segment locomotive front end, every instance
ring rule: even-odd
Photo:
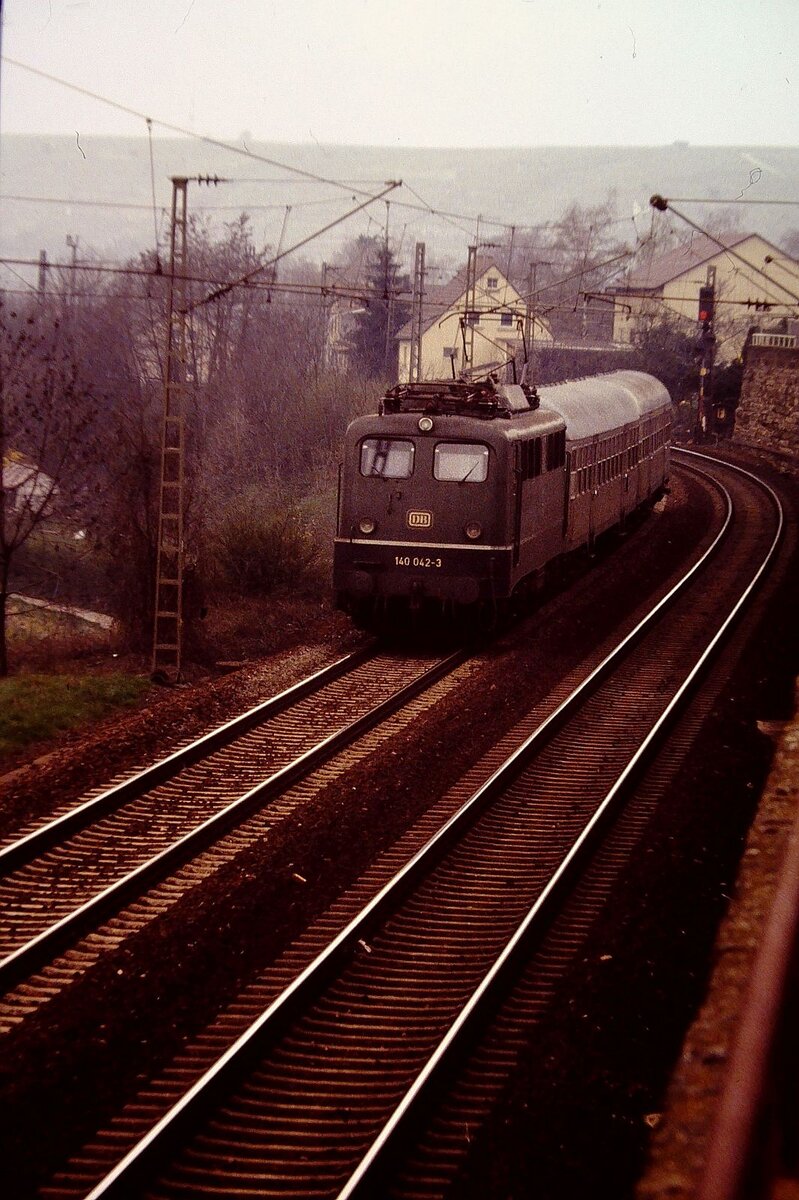
[[[508,595],[512,553],[507,537],[506,446],[489,424],[455,415],[398,412],[357,419],[348,429],[339,500],[338,526],[334,552],[334,584],[338,606],[351,613],[360,624],[376,625],[431,607],[445,613],[458,608],[492,607],[498,597]]]

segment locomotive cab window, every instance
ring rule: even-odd
[[[413,472],[414,456],[414,442],[396,439],[383,439],[367,438],[361,443],[360,454],[360,471],[363,476],[378,476],[391,479],[409,478]]]
[[[435,479],[441,481],[447,481],[477,483],[485,481],[488,471],[489,448],[482,444],[454,443],[440,443],[435,446],[433,471]]]

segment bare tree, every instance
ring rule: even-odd
[[[190,232],[186,375],[191,388],[187,406],[186,479],[186,545],[194,573],[203,577],[211,569],[209,535],[230,503],[251,493],[265,498],[333,485],[340,441],[350,416],[374,404],[360,378],[336,376],[325,368],[325,316],[319,295],[283,292],[270,273],[209,299],[222,282],[243,277],[269,256],[255,247],[247,218],[240,218],[215,237],[201,220],[192,221]],[[91,302],[86,297],[72,307],[69,328],[93,390],[101,399],[97,470],[102,478],[94,543],[107,578],[103,599],[123,625],[129,646],[143,650],[151,637],[159,470],[159,440],[166,320],[166,278],[157,272],[154,256],[143,255],[130,265],[148,273],[110,282]],[[291,262],[280,282],[318,285],[319,267]]]
[[[0,303],[0,462],[2,466],[2,486],[0,490],[0,677],[8,674],[7,631],[7,606],[11,566],[15,555],[42,523],[55,514],[62,520],[85,514],[87,493],[93,483],[89,467],[93,459],[95,400],[83,381],[60,322],[42,302],[26,312],[12,312]]]
[[[781,238],[779,243],[788,255],[795,259],[799,259],[799,229],[793,229],[786,232]]]
[[[201,220],[191,221],[187,292],[186,531],[187,552],[202,589],[212,572],[213,534],[230,505],[256,495],[267,511],[311,491],[322,496],[333,491],[341,438],[351,416],[374,406],[375,387],[356,374],[339,375],[326,369],[324,308],[319,295],[283,291],[272,275],[256,276],[252,284],[225,290],[217,286],[250,273],[270,255],[254,245],[248,220],[243,216],[215,237]],[[93,531],[86,557],[66,586],[93,588],[93,598],[119,619],[130,648],[145,650],[152,632],[167,285],[153,255],[142,254],[129,265],[142,272],[101,285],[93,280],[91,294],[74,287],[52,303],[62,322],[49,327],[53,389],[60,383],[64,412],[98,416],[91,428],[75,429],[83,459],[60,464],[36,442],[43,415],[32,403],[39,393],[33,330],[44,348],[45,308],[40,306],[6,324],[4,358],[17,395],[24,373],[31,398],[25,403],[30,429],[23,438],[20,424],[6,421],[5,444],[21,451],[55,484],[49,504],[55,521],[78,494]],[[291,262],[279,282],[319,285],[319,267]]]

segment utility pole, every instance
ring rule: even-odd
[[[330,317],[330,306],[327,296],[327,278],[329,267],[328,262],[322,261],[322,274],[320,294],[320,362],[325,366],[331,366],[331,361],[328,340]]]
[[[71,310],[74,306],[76,294],[76,278],[77,254],[79,242],[79,238],[68,235],[66,237],[66,244],[71,250],[71,268],[69,284],[65,291],[65,307]]]
[[[505,273],[507,281],[512,283],[512,278],[511,274],[514,249],[514,244],[516,229],[515,225],[511,225],[507,263]]]
[[[425,243],[417,242],[415,248],[415,255],[412,299],[410,355],[409,366],[409,383],[419,382],[422,378],[421,365],[421,348],[423,317],[424,280],[425,272]]]
[[[384,364],[387,375],[389,371],[389,366],[391,359],[392,339],[394,319],[394,295],[397,267],[394,268],[394,279],[391,278],[389,269],[390,263],[389,229],[390,219],[390,202],[386,199],[386,216],[384,236],[384,287],[386,306],[386,322],[384,352]]]
[[[478,248],[478,244],[468,247],[465,305],[464,361],[464,368],[468,370],[473,367],[474,353],[474,322],[476,318],[476,275]]]
[[[464,352],[464,371],[473,370],[474,364],[474,327],[479,318],[479,311],[477,307],[476,288],[478,253],[480,249],[496,249],[496,243],[486,241],[482,242],[476,241],[474,245],[468,247],[465,302],[465,319],[461,323]],[[482,218],[478,216],[478,228]]]
[[[535,327],[535,311],[534,300],[536,288],[538,262],[529,262],[528,269],[527,292],[525,310],[525,340],[528,357],[527,369],[523,377],[524,381],[530,385],[534,384],[535,368],[534,349]]]
[[[386,372],[389,373],[389,368],[391,360],[395,301],[396,267],[394,273],[394,279],[389,282],[388,277],[388,267],[386,268],[387,306],[386,333],[385,338],[385,352],[384,359]]]
[[[43,248],[39,255],[38,278],[38,296],[40,300],[44,300],[46,293],[46,280],[48,267],[47,252]]]
[[[291,211],[291,206],[286,206],[276,251],[275,256],[276,259],[281,256],[288,221]],[[278,275],[278,266],[276,261],[273,266],[268,269],[265,281],[268,283],[276,284]],[[264,328],[268,325],[271,313],[271,309],[261,317]],[[269,290],[267,293],[267,304],[271,305],[272,299],[272,294]]]
[[[700,345],[701,351],[701,362],[699,374],[699,390],[695,441],[705,442],[714,428],[713,413],[713,370],[716,340],[714,329],[716,268],[711,266],[707,268],[706,283],[699,289],[699,307],[698,318],[702,325]]]
[[[154,678],[174,683],[180,679],[183,633],[185,431],[187,382],[186,363],[187,187],[188,178],[173,177],[172,209],[162,424],[162,438],[152,673]]]

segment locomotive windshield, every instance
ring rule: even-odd
[[[379,476],[392,479],[409,478],[413,472],[414,454],[414,445],[411,441],[395,439],[383,439],[367,438],[361,443],[360,462],[360,473],[365,476]]]
[[[475,483],[482,482],[487,478],[489,453],[488,446],[481,444],[455,443],[439,443],[434,450],[434,476],[437,480]]]

